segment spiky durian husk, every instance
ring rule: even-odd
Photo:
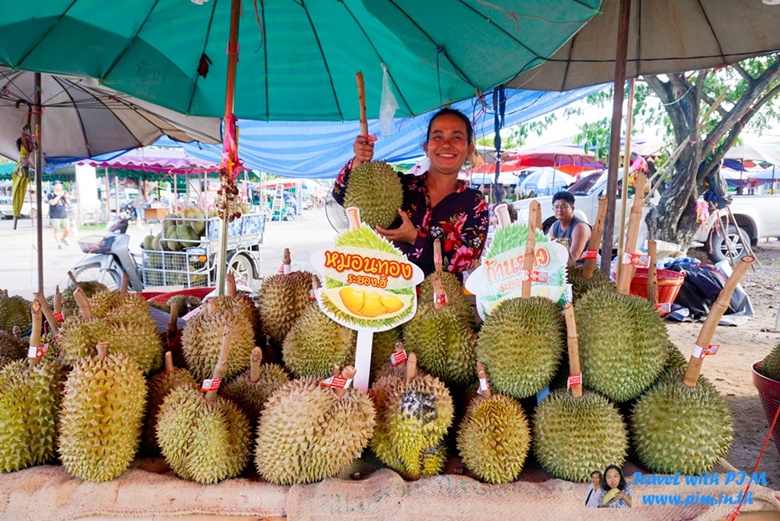
[[[19,337],[10,332],[0,330],[0,357],[10,360],[18,360],[27,356],[27,344]]]
[[[477,359],[488,367],[492,389],[497,393],[504,394],[520,399],[533,395],[550,383],[560,362],[565,344],[565,327],[559,308],[549,299],[542,297],[532,297],[528,299],[512,299],[502,302],[486,319],[480,331],[477,346]]]
[[[696,387],[691,388],[682,383],[685,367],[666,371],[637,401],[633,407],[630,418],[632,445],[641,462],[654,472],[665,473],[680,473],[694,475],[711,471],[730,450],[733,437],[733,423],[728,405],[715,387],[705,377],[700,377]]]
[[[41,361],[34,368],[29,367],[27,360],[18,360],[5,365],[0,372],[0,423],[3,427],[0,431],[0,472],[11,472],[50,461],[56,456],[57,424],[61,395],[62,371],[58,364],[48,361]]]
[[[403,325],[403,336],[406,349],[417,353],[420,367],[449,384],[466,385],[476,382],[475,372],[477,335],[467,324],[463,322],[456,311],[450,309],[449,305],[437,311],[432,306],[420,305],[413,319]]]
[[[385,389],[383,408],[379,411],[376,431],[371,443],[372,449],[379,459],[405,477],[411,479],[431,476],[432,465],[426,463],[426,459],[441,442],[451,424],[454,412],[452,398],[448,390],[440,380],[430,375],[422,375],[408,381],[387,377],[385,382],[379,385]]]
[[[403,202],[403,190],[400,179],[391,165],[382,161],[373,161],[363,163],[351,171],[347,183],[344,200],[344,208],[355,207],[360,208],[360,219],[373,229],[377,226],[385,228],[389,227],[397,217]]]
[[[251,323],[245,320],[243,312],[237,308],[232,308],[212,313],[202,312],[187,321],[182,333],[182,348],[188,369],[198,382],[210,377],[219,358],[225,325],[230,326],[231,336],[228,358],[228,369],[224,379],[230,379],[236,376],[249,367],[250,355],[254,345],[254,333]]]
[[[178,304],[179,316],[183,316],[190,312],[201,305],[202,301],[200,298],[192,296],[181,295],[177,295],[170,298],[165,302],[169,312],[171,306],[174,302]]]
[[[355,331],[347,328],[335,322],[322,312],[316,304],[311,304],[302,314],[284,340],[282,352],[284,364],[292,373],[294,377],[313,376],[324,378],[328,377],[334,365],[344,366],[354,361],[357,335]]]
[[[429,449],[423,451],[422,458],[421,476],[425,477],[438,475],[444,472],[447,462],[447,446],[443,443]]]
[[[348,467],[362,450],[367,447],[375,426],[375,408],[367,395],[353,388],[348,389],[343,397],[338,397],[333,390],[321,387],[319,379],[311,377],[290,381],[273,393],[267,403],[259,422],[255,452],[255,461],[258,472],[267,481],[282,485],[309,483],[337,475]]]
[[[391,356],[395,351],[395,345],[401,338],[401,327],[397,327],[392,329],[373,334],[371,358],[371,373],[376,378],[379,372],[385,364],[389,362]]]
[[[584,268],[579,265],[568,264],[567,269],[567,277],[568,281],[572,286],[573,301],[576,302],[586,293],[593,288],[598,287],[604,287],[612,291],[616,291],[616,286],[611,281],[609,277],[599,270],[595,270],[591,279],[585,279],[582,274]]]
[[[165,397],[175,388],[184,385],[188,385],[197,390],[198,384],[190,373],[185,369],[175,367],[170,371],[163,370],[157,373],[148,379],[148,404],[144,423],[143,440],[143,445],[145,449],[156,453],[160,450],[156,437],[156,433],[157,417]]]
[[[90,305],[93,312],[96,317],[101,318],[107,317],[113,311],[119,308],[131,309],[137,313],[150,316],[148,309],[148,303],[141,294],[135,293],[127,293],[123,294],[118,291],[112,291],[105,290],[95,293],[90,299]]]
[[[593,289],[584,295],[575,305],[584,386],[598,391],[617,402],[624,402],[636,397],[646,389],[660,373],[666,360],[668,336],[663,320],[647,299],[633,295],[621,295],[602,287]]]
[[[14,326],[18,326],[23,333],[30,329],[32,322],[30,311],[30,301],[18,295],[14,295],[7,297],[4,296],[0,297],[0,330],[4,330],[11,331]]]
[[[214,483],[237,476],[242,472],[250,457],[251,435],[249,421],[234,403],[219,397],[212,401],[207,401],[203,393],[191,386],[186,384],[171,390],[164,400],[157,417],[157,440],[166,461],[179,477],[205,484]]]
[[[564,388],[553,392],[538,405],[535,414],[533,432],[533,451],[540,464],[554,476],[567,480],[584,482],[589,480],[591,472],[595,469],[602,469],[611,464],[622,466],[627,455],[628,443],[628,431],[622,416],[614,404],[600,394],[586,390],[581,398],[573,398]]]
[[[260,323],[260,313],[258,308],[250,296],[245,293],[239,293],[234,296],[220,296],[214,297],[217,309],[221,310],[235,307],[241,310],[245,317],[245,319],[251,323],[257,339],[262,338],[262,329]],[[264,344],[258,339],[257,344]]]
[[[519,403],[510,397],[502,395],[493,395],[489,398],[479,397],[472,401],[460,426],[457,437],[457,446],[465,465],[481,479],[489,483],[505,483],[515,480],[521,472],[530,448],[531,438],[528,421]]]
[[[288,373],[280,366],[276,364],[262,364],[260,368],[260,378],[255,382],[251,382],[249,370],[243,372],[237,378],[226,385],[222,391],[222,396],[234,402],[246,415],[252,425],[256,423],[267,401],[273,393],[289,381]]]
[[[68,286],[62,293],[62,307],[63,315],[66,317],[78,312],[78,306],[73,295],[73,291],[77,288],[74,286]],[[97,292],[108,289],[105,285],[95,280],[89,281],[81,281],[77,284],[84,292],[86,296],[91,298]],[[50,305],[53,309],[53,297],[50,297]]]
[[[667,342],[666,349],[666,357],[662,373],[668,370],[682,367],[686,367],[688,362],[683,355],[677,346],[670,340]]]
[[[758,372],[764,376],[773,380],[780,381],[780,344],[777,344],[773,350],[768,354],[757,368]]]
[[[144,303],[141,311],[134,305],[124,306],[113,309],[104,319],[109,326],[108,337],[97,340],[102,341],[110,340],[113,353],[124,353],[135,359],[139,364],[143,372],[148,375],[156,371],[161,367],[163,359],[161,338],[157,331],[157,327],[149,312],[148,306]]]
[[[296,321],[311,302],[311,291],[312,287],[311,272],[294,272],[287,275],[279,274],[266,278],[258,292],[258,303],[263,331],[271,342],[281,345],[285,337]]]
[[[445,271],[440,274],[440,279],[448,301],[447,307],[453,312],[466,324],[473,328],[475,327],[476,319],[474,309],[463,291],[463,286],[455,275]],[[433,302],[433,289],[432,276],[428,275],[419,286],[419,290],[418,305],[431,305]]]
[[[75,364],[65,383],[59,421],[59,454],[64,467],[71,474],[84,480],[100,482],[116,478],[126,470],[134,458],[140,438],[146,402],[146,381],[138,364],[124,353],[108,354],[105,358],[92,357],[84,359]]]
[[[65,365],[75,365],[79,360],[96,355],[97,351],[95,347],[97,343],[110,339],[110,326],[108,322],[94,317],[86,320],[77,315],[73,315],[66,318],[60,326],[59,332],[60,358]]]

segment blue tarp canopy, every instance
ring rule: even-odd
[[[239,156],[247,168],[287,177],[312,178],[335,178],[342,166],[352,157],[352,144],[359,131],[359,122],[263,122],[239,120]],[[379,120],[369,120],[369,132],[379,137],[375,147],[375,158],[395,163],[423,155],[422,145],[426,138],[427,127],[431,113],[412,118],[394,119],[393,124],[394,133],[388,136],[381,136]],[[505,127],[516,125],[555,110],[603,89],[605,84],[566,92],[550,92],[519,90],[507,90],[507,102],[505,112]],[[493,133],[493,108],[487,105],[493,98],[488,94],[482,97],[464,101],[453,105],[472,119],[477,137]],[[222,145],[182,144],[189,156],[219,162],[222,154]]]

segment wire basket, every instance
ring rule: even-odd
[[[199,248],[192,248],[185,251],[177,252],[150,250],[144,250],[142,257],[143,286],[183,286],[187,288],[209,286],[213,285],[212,275],[213,267],[205,249]]]
[[[109,253],[116,237],[110,236],[91,235],[78,240],[78,243],[83,253],[91,254]]]

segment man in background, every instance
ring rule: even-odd
[[[62,183],[58,181],[54,181],[53,186],[53,191],[48,194],[47,199],[50,206],[49,215],[54,232],[55,240],[57,243],[57,248],[61,250],[65,246],[69,246],[67,239],[70,229],[69,222],[68,209],[71,205],[68,193],[64,191]]]

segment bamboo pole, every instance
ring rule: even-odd
[[[219,355],[218,361],[213,371],[211,380],[221,380],[227,374],[228,366],[228,354],[230,345],[231,331],[229,326],[225,324],[223,338]],[[210,390],[206,392],[205,399],[208,401],[214,401],[217,396],[217,390]]]
[[[592,230],[591,237],[588,244],[588,251],[584,262],[583,273],[583,278],[591,279],[595,270],[597,263],[597,255],[602,238],[602,234],[607,208],[607,198],[604,196],[600,196],[598,204],[597,216]]]
[[[57,321],[56,321],[54,313],[48,303],[45,297],[42,293],[36,292],[34,294],[34,298],[39,304],[42,312],[47,321],[52,332],[56,335],[58,331]]]
[[[569,358],[570,376],[579,376],[581,381],[581,369],[579,357],[578,342],[578,336],[573,305],[568,301],[564,306],[564,315],[567,328],[567,342]],[[578,398],[582,396],[582,383],[574,383],[571,387],[573,397]]]
[[[620,230],[618,237],[618,256],[622,255],[624,248],[624,241],[626,222],[626,216],[627,198],[630,164],[631,136],[633,124],[633,104],[635,92],[635,80],[630,78],[629,83],[630,88],[626,118],[627,122],[625,145],[623,156],[623,175],[621,195],[621,207]],[[617,266],[617,278],[620,279],[620,274],[623,268],[620,261]],[[610,163],[612,160],[612,156],[610,156]],[[639,192],[635,192],[635,196]]]
[[[535,257],[536,235],[536,229],[531,223],[537,219],[536,214],[540,213],[540,206],[538,201],[533,201],[529,208],[529,218],[528,235],[525,252],[523,259],[523,270],[527,279],[523,281],[521,292],[521,298],[527,299],[531,297],[531,271],[532,273]]]
[[[43,319],[42,321],[41,305],[36,299],[31,304],[32,329],[29,344],[31,350],[37,350],[41,342],[42,325]],[[30,356],[28,351],[28,364],[31,369],[40,361],[40,358],[36,356]]]
[[[630,283],[632,279],[636,268],[633,264],[623,262],[626,254],[630,254],[635,252],[637,244],[638,232],[641,223],[642,215],[642,207],[643,199],[641,195],[643,192],[645,184],[645,174],[637,171],[635,183],[635,193],[633,203],[630,214],[626,235],[625,249],[623,255],[618,257],[618,264],[623,263],[623,268],[619,273],[617,289],[618,294],[629,294]]]
[[[487,399],[491,398],[492,394],[489,387],[488,383],[488,374],[486,368],[482,362],[478,361],[476,362],[478,378],[480,382],[480,394],[483,398]]]
[[[656,265],[657,259],[657,247],[655,239],[648,241],[648,254],[650,259],[647,276],[647,297],[651,304],[656,307],[658,303],[658,288],[657,269]]]
[[[364,79],[362,72],[357,72],[356,76],[358,95],[360,114],[360,128],[361,136],[368,136],[368,127],[366,109],[366,103]]]

